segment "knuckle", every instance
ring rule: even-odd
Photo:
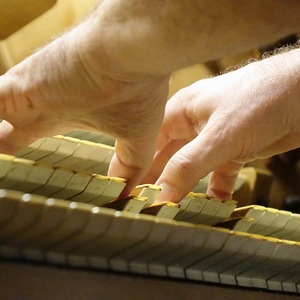
[[[170,164],[175,168],[181,173],[186,174],[190,174],[192,171],[193,173],[194,166],[195,166],[191,159],[183,153],[181,152],[179,152],[170,159]]]

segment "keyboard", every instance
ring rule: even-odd
[[[160,191],[160,187],[150,184],[138,186],[126,200],[118,198],[126,184],[125,179],[106,177],[105,173],[114,151],[113,147],[95,142],[87,141],[71,137],[58,136],[39,140],[20,152],[15,156],[0,154],[0,257],[7,259],[18,259],[74,267],[80,267],[188,280],[208,282],[286,292],[300,293],[300,225],[300,215],[256,205],[237,207],[237,201],[225,201],[211,197],[203,193],[191,192],[178,204],[168,202],[156,203],[155,200]]]

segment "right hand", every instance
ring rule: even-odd
[[[213,78],[201,80],[178,92],[168,101],[164,121],[161,129],[159,145],[152,168],[145,181],[151,181],[162,186],[163,189],[158,200],[178,202],[189,192],[194,188],[198,181],[212,172],[207,193],[223,199],[231,199],[236,179],[240,170],[245,163],[253,160],[266,158],[296,148],[300,146],[300,49],[296,49],[246,66],[238,70]]]

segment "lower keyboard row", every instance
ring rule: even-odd
[[[220,283],[232,285],[262,288],[272,290],[300,293],[300,244],[295,242],[208,226],[161,218],[149,215],[115,210],[110,208],[98,207],[86,203],[72,202],[7,190],[0,190],[0,257],[26,259],[70,266],[74,266],[135,273]]]

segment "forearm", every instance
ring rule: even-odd
[[[257,46],[265,44],[300,30],[299,14],[300,10],[300,2],[296,0],[282,1],[278,0],[268,1],[221,0],[217,1],[193,0],[186,1],[158,0],[149,1],[145,0],[110,0],[102,3],[95,14],[93,23],[87,23],[79,39],[83,44],[87,62],[90,56],[100,55],[99,63],[103,64],[106,59],[115,62],[114,69],[110,64],[112,74],[119,73],[122,68],[132,74],[146,74],[153,75],[169,73],[179,68],[193,64],[223,57],[247,50]]]
[[[254,93],[257,93],[257,97],[264,98],[261,109],[268,117],[269,122],[277,124],[276,116],[283,119],[285,118],[287,123],[294,124],[298,127],[300,123],[300,47],[284,51],[280,49],[278,54],[249,65],[241,69],[241,71],[256,74],[252,77],[257,77],[256,79],[248,77],[248,85],[253,87]],[[277,131],[283,134],[284,130],[284,126],[283,126]],[[291,125],[287,131],[292,131],[293,129]],[[252,102],[256,102],[254,98]],[[289,124],[281,124],[282,125],[287,125]]]

